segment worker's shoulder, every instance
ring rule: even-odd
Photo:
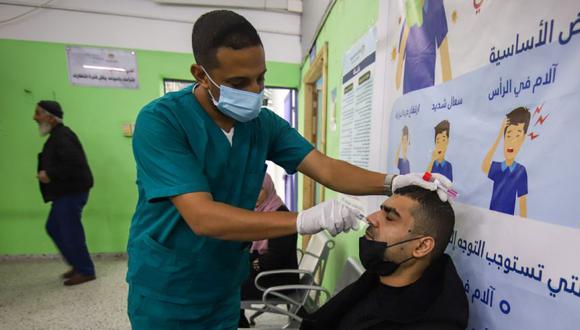
[[[270,108],[262,105],[259,117],[266,116],[270,117],[271,116],[277,116],[273,109]]]
[[[194,96],[192,93],[192,86],[189,86],[181,90],[174,92],[170,92],[150,102],[142,108],[139,114],[139,117],[144,117],[171,118],[180,117],[180,113],[187,113],[191,115],[196,112],[192,109],[200,104],[194,100]]]
[[[262,107],[259,115],[257,119],[262,122],[269,123],[269,124],[277,122],[284,122],[286,121],[282,118],[271,109],[267,107]]]

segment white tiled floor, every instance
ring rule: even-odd
[[[18,330],[23,329],[61,330],[70,329],[130,329],[126,311],[127,285],[124,279],[126,271],[126,258],[105,256],[94,258],[97,274],[97,280],[73,287],[64,287],[59,275],[68,270],[64,263],[57,259],[0,259],[0,329]],[[285,317],[265,314],[257,319],[258,327],[276,328],[276,325],[284,325]]]

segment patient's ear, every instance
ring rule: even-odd
[[[424,257],[434,250],[435,246],[435,241],[432,236],[427,236],[420,239],[419,238],[419,243],[415,248],[413,251],[413,257],[417,258],[421,258]]]

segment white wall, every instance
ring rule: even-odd
[[[301,48],[303,56],[307,56],[316,37],[316,33],[327,9],[332,2],[332,0],[303,0],[303,12],[301,24],[301,33],[302,37],[301,42]]]
[[[14,0],[12,1],[0,1],[0,38],[54,42],[76,44],[176,52],[183,53],[191,53],[191,32],[194,21],[204,13],[216,8],[172,5],[162,5],[149,0],[102,0],[96,1],[62,0],[51,1],[46,8],[38,9],[14,21],[4,22],[21,14],[25,13],[46,2],[45,0]],[[256,28],[260,34],[266,51],[267,60],[291,63],[300,63],[302,59],[300,47],[300,32],[301,16],[295,13],[274,11],[235,9],[235,11],[246,17]]]
[[[284,177],[286,173],[284,169],[271,161],[267,161],[268,167],[267,172],[272,177],[277,194],[284,202],[285,199],[285,182]],[[269,90],[271,94],[272,105],[268,107],[272,110],[279,116],[284,119],[284,102],[290,91],[289,89],[274,88]]]

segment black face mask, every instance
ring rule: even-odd
[[[422,238],[423,236],[418,237],[406,240],[390,245],[385,242],[380,242],[366,239],[363,235],[359,240],[359,257],[363,266],[364,266],[366,270],[376,273],[380,276],[386,276],[390,275],[403,263],[415,257],[412,256],[399,263],[384,260],[384,257],[386,249],[394,246],[418,239]]]

